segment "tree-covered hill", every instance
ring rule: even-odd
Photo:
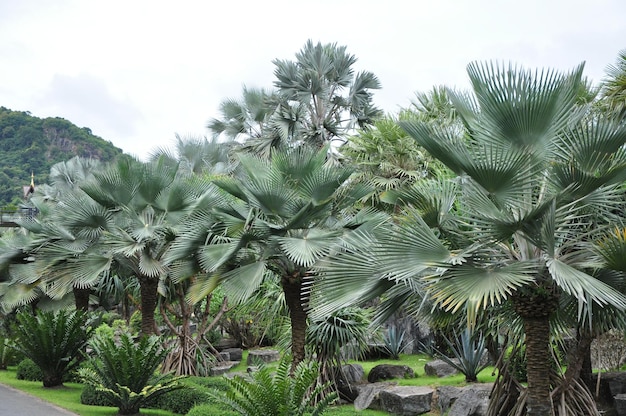
[[[23,111],[13,111],[4,107],[0,107],[0,206],[19,202],[23,195],[22,186],[30,184],[31,172],[35,175],[35,184],[48,182],[50,167],[56,163],[67,160],[75,156],[87,157],[107,161],[114,159],[118,155],[122,154],[122,150],[116,147],[112,143],[92,134],[89,128],[80,128],[68,121],[58,117],[41,119]]]

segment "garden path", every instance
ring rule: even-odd
[[[40,399],[17,390],[5,385],[0,384],[0,416],[77,416],[75,414],[46,402]]]

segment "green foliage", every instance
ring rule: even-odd
[[[140,408],[149,404],[157,397],[168,392],[182,388],[178,378],[174,378],[167,374],[155,374],[156,370],[163,361],[169,351],[162,347],[162,339],[156,336],[148,337],[141,337],[135,345],[131,336],[125,333],[121,335],[118,342],[111,338],[105,338],[95,337],[90,344],[96,357],[90,361],[93,366],[80,369],[79,373],[84,382],[92,385],[105,394],[119,409],[119,414],[126,415],[138,413]]]
[[[15,348],[38,365],[43,374],[43,387],[52,387],[62,384],[66,374],[78,365],[80,353],[87,343],[92,331],[87,325],[87,314],[79,311],[68,312],[63,309],[57,312],[40,311],[34,316],[26,312],[20,312],[17,316],[17,323],[12,329],[16,337],[15,342]]]
[[[315,362],[300,362],[290,376],[290,356],[284,356],[274,370],[264,366],[254,373],[250,379],[239,376],[226,380],[232,389],[225,394],[214,394],[215,400],[241,415],[248,416],[291,416],[310,415],[315,416],[323,414],[327,408],[337,397],[335,392],[322,397],[321,393],[329,386],[317,384],[318,366]]]
[[[26,358],[20,362],[17,366],[16,373],[16,377],[18,380],[37,381],[43,381],[43,375],[42,371],[37,364],[34,363],[33,360]]]
[[[90,384],[85,384],[81,393],[80,400],[82,404],[93,406],[106,406],[113,407],[116,405],[114,403],[107,393],[97,389],[96,387]]]
[[[17,357],[16,351],[12,347],[10,338],[0,332],[0,370],[6,370],[9,365],[13,365],[16,361]]]
[[[0,106],[0,151],[2,155],[0,162],[0,206],[8,205],[12,202],[19,203],[22,197],[22,187],[29,184],[31,173],[35,173],[35,184],[49,182],[48,174],[52,166],[56,163],[70,159],[75,156],[97,159],[104,161],[110,161],[122,153],[122,149],[116,148],[112,143],[93,135],[88,128],[80,128],[68,121],[61,118],[50,118],[42,119],[32,116],[28,112],[14,111]]]
[[[203,404],[210,401],[210,397],[209,392],[205,389],[190,383],[181,383],[184,387],[180,389],[166,393],[156,398],[151,407],[169,411],[180,414],[187,414],[191,408],[198,404]]]
[[[488,362],[484,359],[485,351],[485,340],[482,334],[474,334],[467,328],[459,335],[455,336],[452,340],[445,338],[447,344],[454,357],[454,360],[441,353],[440,358],[465,375],[467,382],[476,382],[478,373],[487,367]]]
[[[389,353],[391,358],[395,360],[399,360],[400,353],[410,344],[404,341],[405,332],[403,330],[402,332],[398,331],[394,324],[387,329],[383,339],[386,351]]]

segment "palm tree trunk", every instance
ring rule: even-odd
[[[558,295],[549,289],[539,287],[534,293],[526,294],[519,294],[513,298],[515,309],[522,320],[524,325],[526,346],[528,393],[526,411],[526,416],[553,416],[554,414],[551,396],[551,387],[550,378],[552,366],[552,355],[550,333],[550,317],[558,305]]]
[[[283,277],[282,281],[282,285],[285,296],[285,300],[289,309],[291,325],[292,335],[291,339],[292,343],[292,371],[296,368],[298,364],[304,360],[305,356],[305,341],[307,325],[307,314],[303,306],[302,291],[302,278],[299,276],[291,276]]]
[[[141,300],[141,312],[142,316],[141,323],[141,334],[148,336],[156,334],[155,312],[158,296],[158,279],[155,279],[147,277],[139,277]]]
[[[91,289],[89,288],[79,288],[75,286],[73,288],[73,293],[75,300],[75,310],[88,311],[89,307],[89,300]]]
[[[526,340],[527,368],[528,389],[527,416],[553,416],[550,390],[551,353],[550,344],[550,327],[548,318],[537,318],[523,317]]]

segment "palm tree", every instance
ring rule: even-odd
[[[170,163],[179,164],[179,169],[186,174],[193,174],[197,175],[204,174],[228,174],[232,172],[235,167],[230,154],[235,145],[232,141],[224,142],[220,142],[217,137],[210,139],[195,137],[183,137],[176,135],[175,149],[173,151],[166,148],[156,148],[150,155],[150,160],[156,161],[160,158],[165,157],[170,159]]]
[[[207,127],[215,137],[222,135],[230,140],[243,141],[265,137],[267,124],[269,118],[275,109],[276,99],[273,93],[263,89],[251,88],[244,86],[241,100],[231,99],[227,99],[220,103],[220,108],[221,118],[213,118],[208,122]]]
[[[550,348],[550,321],[561,304],[574,303],[575,318],[590,325],[596,310],[607,305],[623,310],[626,306],[626,299],[601,272],[594,242],[602,238],[610,224],[618,221],[623,208],[623,193],[619,187],[626,177],[626,127],[610,120],[587,114],[576,104],[581,82],[582,66],[565,75],[548,70],[534,72],[512,66],[472,63],[467,67],[474,95],[449,93],[465,129],[416,120],[399,122],[401,126],[434,157],[442,162],[458,176],[451,181],[443,181],[437,186],[421,185],[417,189],[398,196],[398,201],[413,202],[407,216],[388,230],[381,230],[378,236],[361,235],[362,247],[329,258],[317,293],[324,293],[327,299],[315,298],[314,303],[345,306],[349,288],[360,287],[353,296],[377,294],[392,287],[423,285],[433,300],[446,310],[467,312],[470,324],[480,311],[507,303],[512,307],[523,324],[526,345],[528,382],[527,394],[523,395],[528,416],[552,415]],[[367,266],[356,266],[356,259],[372,259]],[[315,313],[328,313],[329,308],[319,307]]]
[[[17,223],[22,227],[19,231],[3,234],[1,246],[2,253],[0,262],[11,278],[2,286],[2,305],[9,310],[20,305],[45,299],[48,293],[45,283],[46,277],[41,267],[41,262],[36,262],[37,253],[41,247],[67,238],[67,230],[61,225],[63,216],[59,207],[63,205],[62,201],[74,193],[79,192],[79,185],[92,178],[94,173],[102,167],[98,160],[75,157],[70,160],[53,165],[50,172],[50,184],[40,184],[29,200],[29,205],[39,213],[35,216],[21,219]],[[71,291],[77,310],[88,310],[91,284],[87,285],[73,285]]]
[[[291,344],[294,367],[305,358],[305,336],[307,325],[307,295],[302,286],[311,276],[311,265],[330,250],[342,234],[353,228],[357,228],[369,217],[363,213],[348,215],[343,211],[364,194],[359,187],[349,188],[346,182],[352,173],[348,168],[331,167],[326,164],[327,149],[315,150],[300,146],[275,153],[271,160],[245,154],[240,155],[241,177],[218,179],[213,182],[227,195],[229,204],[225,206],[207,206],[189,217],[193,221],[171,248],[169,257],[171,261],[188,258],[191,253],[202,268],[211,275],[209,279],[199,280],[194,289],[194,299],[200,299],[218,284],[222,284],[231,301],[237,304],[250,297],[259,287],[268,273],[279,275],[290,317],[292,332]]]
[[[626,49],[619,52],[615,65],[609,65],[606,70],[606,75],[601,84],[600,93],[600,107],[613,112],[623,119],[626,115]]]
[[[347,53],[346,47],[333,44],[314,44],[310,39],[297,54],[295,61],[277,59],[273,61],[275,68],[274,74],[276,78],[274,84],[281,100],[279,108],[272,118],[273,125],[293,141],[302,141],[317,147],[325,146],[336,140],[344,143],[346,134],[358,127],[364,128],[371,124],[382,112],[373,105],[373,90],[380,88],[380,82],[373,73],[366,71],[355,73],[353,67],[357,60],[355,56]]]

